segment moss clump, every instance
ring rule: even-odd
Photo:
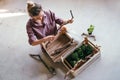
[[[70,64],[73,68],[75,64],[81,59],[85,59],[86,56],[90,55],[93,51],[93,47],[88,44],[82,44],[79,48],[75,49],[76,50],[65,59],[70,63]]]

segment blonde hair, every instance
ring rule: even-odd
[[[27,1],[27,9],[28,13],[31,9],[31,8],[35,6],[35,3],[32,1]]]
[[[31,17],[39,15],[40,11],[42,11],[42,6],[39,4],[35,3],[32,1],[27,1],[27,10],[30,17],[31,15]]]

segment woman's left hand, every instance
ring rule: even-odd
[[[69,19],[68,21],[67,19],[67,23],[73,23],[74,20],[73,19]]]

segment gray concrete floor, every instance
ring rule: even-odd
[[[119,80],[120,78],[120,73],[119,75],[120,69],[120,59],[119,61],[120,53],[120,44],[119,46],[120,40],[120,36],[119,38],[120,30],[119,28],[120,24],[120,0],[33,0],[42,4],[44,9],[47,10],[49,9],[56,13],[57,16],[63,18],[63,19],[67,19],[71,17],[69,11],[70,10],[72,10],[75,18],[74,19],[74,23],[69,25],[67,25],[68,29],[68,30],[76,32],[77,33],[73,35],[78,35],[81,41],[84,39],[80,36],[82,32],[86,32],[87,28],[91,24],[95,25],[95,29],[93,34],[95,34],[97,39],[98,40],[94,42],[91,38],[90,40],[96,44],[100,45],[101,47],[101,58],[92,64],[75,78],[72,80]],[[49,77],[49,73],[42,63],[34,60],[27,55],[31,53],[36,54],[41,53],[40,47],[38,46],[30,46],[27,41],[26,27],[26,23],[29,17],[28,16],[26,12],[26,0],[0,0],[0,46],[1,44],[0,53],[0,80],[64,80],[64,73],[61,69],[57,68],[57,75],[50,78]]]

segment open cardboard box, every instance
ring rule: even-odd
[[[52,60],[54,62],[59,62],[61,61],[68,71],[66,74],[66,76],[70,74],[72,74],[74,77],[84,70],[84,69],[96,60],[100,55],[100,51],[99,47],[95,45],[86,38],[79,44],[78,43],[78,42],[74,40],[66,33],[62,34],[61,33],[57,34],[57,35],[54,41],[53,41],[49,43],[47,42],[43,44],[42,43],[43,47],[49,56]],[[93,50],[91,53],[92,54],[87,55],[84,59],[79,59],[74,66],[71,65],[69,61],[67,61],[67,57],[72,54],[74,53],[74,51],[82,45],[83,45],[83,44],[91,46]]]

